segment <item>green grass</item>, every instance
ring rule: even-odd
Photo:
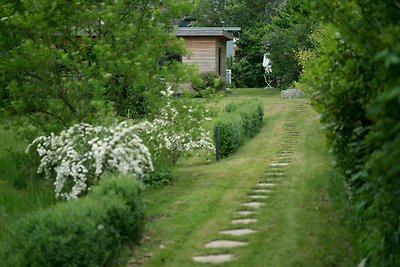
[[[0,124],[0,213],[0,241],[7,230],[7,226],[15,221],[19,217],[28,212],[51,205],[55,202],[54,199],[53,187],[49,184],[35,177],[31,177],[27,171],[26,166],[21,165],[24,159],[25,153],[26,143],[22,141],[11,131],[6,129]],[[31,166],[32,170],[35,168]]]
[[[221,161],[207,164],[201,158],[193,158],[182,160],[174,171],[176,178],[173,185],[160,189],[151,189],[146,192],[145,198],[148,208],[147,225],[142,246],[135,249],[133,257],[139,261],[144,261],[143,266],[208,266],[191,262],[191,256],[220,252],[233,252],[237,257],[236,261],[218,266],[250,266],[255,267],[278,266],[356,266],[357,254],[354,250],[351,231],[342,221],[337,208],[340,198],[331,195],[333,185],[339,185],[331,182],[332,172],[329,155],[325,146],[325,140],[315,113],[305,99],[291,100],[281,99],[278,91],[261,89],[240,89],[234,91],[233,96],[224,99],[218,103],[218,107],[223,107],[228,101],[236,101],[247,97],[246,92],[252,97],[260,96],[266,109],[262,131],[231,156]],[[210,250],[204,248],[205,243],[219,238],[218,231],[232,227],[230,220],[237,217],[234,213],[254,185],[263,177],[268,164],[275,159],[283,141],[285,121],[293,121],[300,133],[291,164],[287,168],[287,174],[278,190],[255,217],[259,220],[253,227],[259,231],[257,234],[232,239],[248,241],[249,245],[243,248]],[[297,111],[299,105],[306,108],[304,112]]]

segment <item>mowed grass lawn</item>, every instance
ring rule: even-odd
[[[174,171],[175,177],[173,184],[167,187],[150,189],[145,192],[145,201],[147,205],[147,223],[141,246],[134,249],[130,266],[169,266],[174,267],[209,266],[209,264],[196,263],[191,260],[193,256],[209,254],[230,253],[235,255],[236,260],[219,266],[263,267],[272,266],[355,266],[359,259],[353,244],[352,230],[342,221],[343,214],[341,192],[341,184],[337,179],[330,164],[331,160],[326,147],[326,142],[316,113],[311,107],[306,99],[282,99],[278,91],[270,89],[240,89],[234,91],[233,95],[222,100],[216,105],[221,109],[228,102],[257,97],[263,102],[265,115],[263,126],[260,132],[233,155],[218,162],[207,163],[201,158],[191,158],[180,161]],[[238,217],[234,212],[239,209],[256,183],[264,177],[269,163],[275,160],[284,143],[285,130],[284,126],[285,122],[292,122],[296,129],[300,132],[295,145],[291,163],[285,168],[286,174],[278,188],[254,217],[259,221],[249,226],[259,232],[242,237],[229,237],[230,240],[248,241],[248,245],[244,247],[225,249],[209,249],[204,247],[207,242],[223,238],[218,231],[235,228],[230,221]]]

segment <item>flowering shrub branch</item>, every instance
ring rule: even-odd
[[[62,131],[59,135],[41,136],[35,139],[27,148],[27,153],[33,145],[41,158],[37,173],[44,173],[46,178],[51,180],[55,175],[55,193],[57,198],[71,199],[75,199],[97,182],[101,174],[106,171],[117,171],[123,173],[135,173],[140,180],[148,171],[153,171],[153,166],[151,156],[148,148],[143,144],[143,140],[139,137],[139,133],[143,131],[148,131],[151,127],[150,122],[144,122],[132,125],[130,122],[124,121],[113,127],[93,126],[89,124],[82,123],[74,125],[67,130]]]
[[[210,133],[203,128],[204,121],[210,121],[211,119],[208,115],[208,110],[204,109],[200,104],[194,105],[187,103],[182,103],[183,99],[175,101],[172,98],[174,91],[170,87],[165,91],[160,92],[166,100],[165,106],[160,109],[158,114],[152,123],[152,128],[147,132],[149,145],[153,148],[155,158],[159,159],[166,156],[174,166],[180,157],[189,153],[197,149],[213,150],[213,144],[210,138]]]

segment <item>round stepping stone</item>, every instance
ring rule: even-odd
[[[253,219],[248,218],[244,219],[235,219],[231,221],[234,224],[248,224],[257,222],[257,219]]]
[[[192,257],[193,261],[201,263],[221,263],[228,262],[234,260],[234,256],[231,254],[222,254],[218,255],[212,255],[200,256],[196,256]]]
[[[236,236],[241,236],[250,234],[258,232],[257,231],[252,229],[246,228],[242,229],[225,230],[218,232],[221,234]]]
[[[239,247],[247,245],[247,242],[238,241],[226,240],[217,240],[210,242],[205,245],[206,248],[230,248]]]
[[[265,203],[259,202],[249,202],[241,204],[246,207],[255,208],[259,208],[265,205]]]
[[[256,199],[265,199],[269,197],[265,195],[264,195],[249,195],[249,198]]]
[[[237,211],[234,213],[245,216],[251,215],[255,213],[254,211]]]

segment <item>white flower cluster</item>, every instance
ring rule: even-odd
[[[172,96],[174,92],[170,87],[165,91],[160,92],[166,99],[166,105],[160,109],[159,114],[152,123],[153,126],[151,130],[147,132],[149,135],[149,142],[153,144],[155,153],[155,157],[160,157],[166,154],[169,157],[173,164],[183,155],[191,152],[196,149],[200,149],[213,150],[213,144],[210,138],[210,133],[202,127],[204,121],[208,121],[212,119],[208,117],[208,110],[204,110],[202,107],[181,103],[182,99],[173,101]]]
[[[76,199],[82,193],[86,191],[89,187],[97,182],[101,174],[105,171],[116,171],[124,173],[134,172],[140,179],[147,171],[153,171],[153,167],[150,153],[148,148],[144,145],[142,139],[137,135],[143,131],[148,131],[151,127],[150,122],[144,122],[137,124],[132,124],[126,121],[113,127],[93,126],[85,123],[77,124],[62,132],[59,135],[41,136],[37,138],[28,146],[27,151],[34,145],[41,159],[37,172],[44,173],[46,178],[51,179],[55,174],[55,191],[56,197],[60,197],[66,199]]]
[[[282,90],[281,92],[281,96],[284,98],[301,98],[305,96],[303,92],[301,90],[297,89],[289,89],[285,90]]]

